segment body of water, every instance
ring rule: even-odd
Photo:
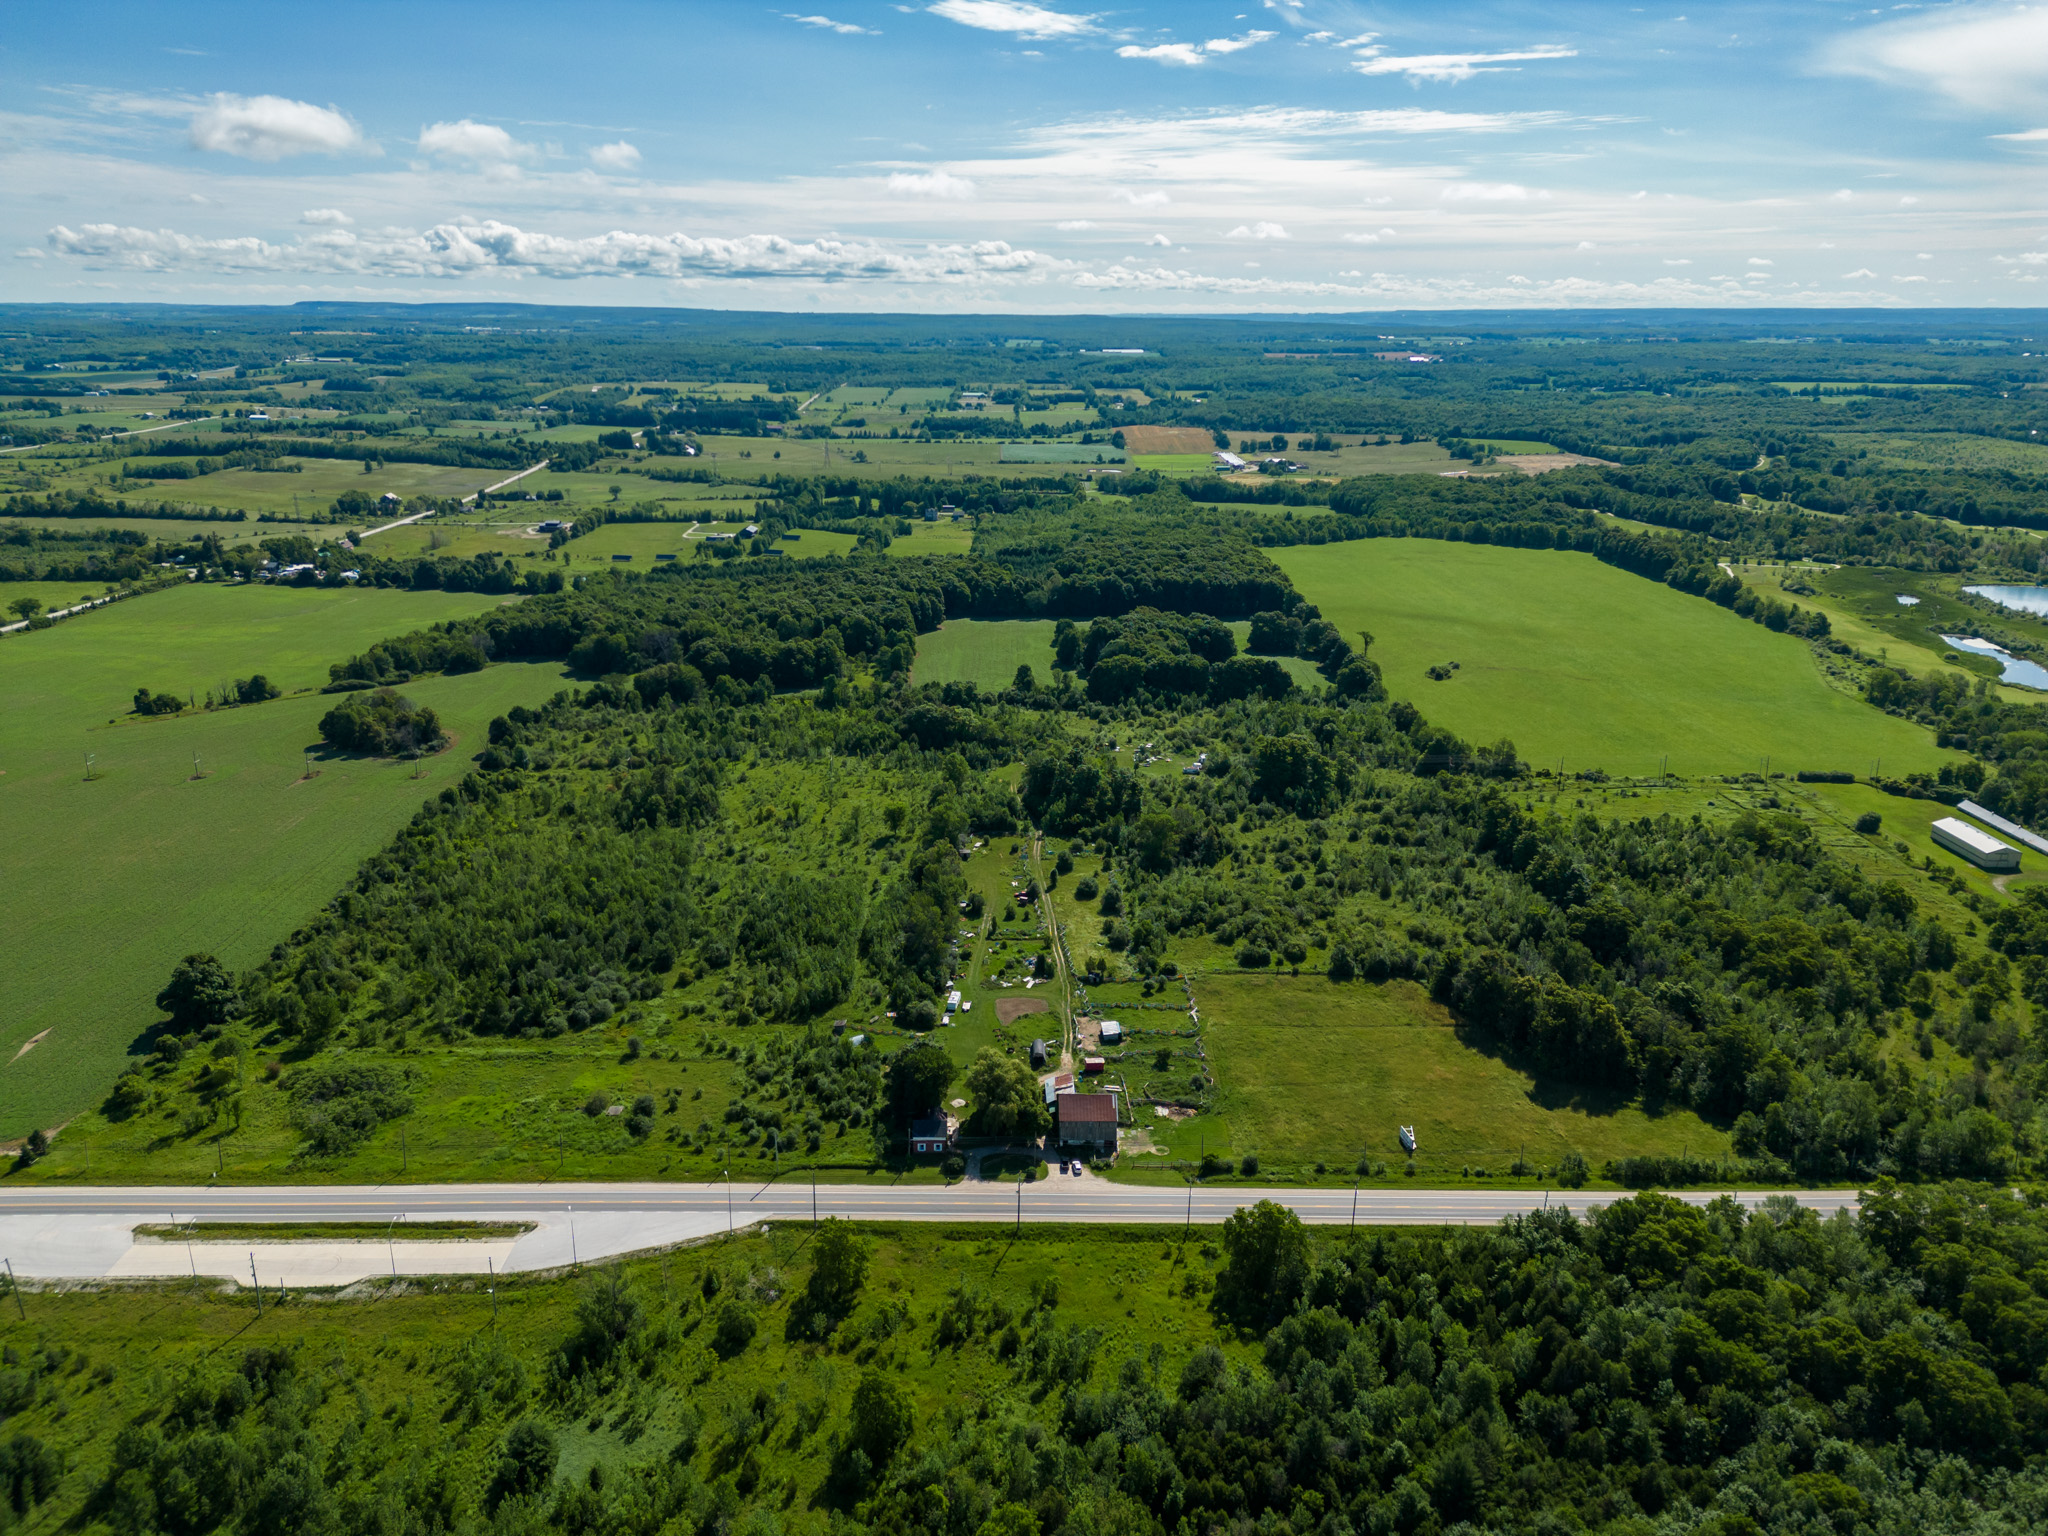
[[[1988,599],[2002,606],[2038,616],[2048,616],[2048,586],[2034,585],[1981,585],[1965,587],[1965,591]]]
[[[2003,666],[2001,681],[2048,692],[2048,669],[2036,663],[2018,658],[1993,643],[1978,638],[1943,635],[1943,639],[1951,646],[1997,659]]]

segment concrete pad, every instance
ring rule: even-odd
[[[368,1277],[487,1273],[493,1265],[502,1273],[511,1256],[512,1241],[380,1242],[376,1241],[249,1243],[153,1241],[135,1244],[103,1273],[104,1279],[171,1278],[194,1275],[222,1278],[247,1286],[253,1273],[262,1286],[312,1287],[344,1286]]]

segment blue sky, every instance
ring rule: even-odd
[[[1242,312],[1522,306],[2034,305],[2048,260],[2048,6],[1774,4],[1372,4],[1317,0],[1086,6],[1003,0],[833,0],[822,8],[682,0],[568,6],[517,1],[290,4],[104,0],[87,11],[16,6],[0,44],[0,297],[17,300],[463,299],[813,310]]]

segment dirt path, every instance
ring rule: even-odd
[[[1043,874],[1043,836],[1034,833],[1030,846],[1028,877],[1038,885],[1041,918],[1047,930],[1059,988],[1060,1006],[1054,1011],[1059,1015],[1061,1030],[1061,1069],[1079,1075],[1075,1057],[1075,1027],[1073,1022],[1072,979],[1067,965],[1057,913]]]

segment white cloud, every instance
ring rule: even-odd
[[[2048,265],[2048,251],[2023,252],[2016,257],[1996,256],[1993,260],[2002,265]]]
[[[1147,246],[1160,247],[1172,247],[1172,239],[1162,233],[1155,233],[1145,242]]]
[[[2048,7],[1995,4],[1968,4],[1942,8],[1931,14],[1886,21],[1833,41],[1819,56],[1819,67],[1828,72],[1856,75],[1933,91],[1974,110],[2020,110],[2048,100]]]
[[[1851,190],[1844,188],[1830,194],[1830,200],[1845,203],[1852,201],[1854,195]]]
[[[1692,262],[1690,258],[1665,258],[1663,264],[1667,266],[1677,267],[1690,266]]]
[[[804,25],[830,31],[843,35],[880,35],[875,30],[850,23],[840,22],[823,15],[802,15],[794,13],[783,13],[785,18]]]
[[[1445,186],[1441,194],[1443,201],[1454,202],[1471,201],[1514,202],[1548,199],[1549,193],[1517,184],[1505,183],[1494,184],[1466,182],[1455,182]]]
[[[535,157],[534,146],[518,141],[502,127],[465,118],[451,122],[438,122],[422,128],[416,144],[421,153],[480,166],[506,166]]]
[[[1917,204],[1920,200],[1916,195],[1903,195],[1899,200],[1900,206],[1911,206]]]
[[[1587,252],[1597,249],[1595,243],[1589,240],[1581,240],[1574,249],[1580,252]]]
[[[319,227],[337,227],[350,225],[355,221],[343,211],[332,208],[317,208],[304,211],[298,221],[303,225]]]
[[[1769,258],[1752,257],[1747,259],[1747,265],[1754,267],[1770,267],[1775,265],[1774,261]]]
[[[1243,50],[1273,39],[1277,34],[1270,31],[1251,30],[1238,37],[1210,39],[1203,46],[1205,51],[1211,54],[1228,54]]]
[[[1161,63],[1196,67],[1205,61],[1198,45],[1183,43],[1168,43],[1146,47],[1131,45],[1119,47],[1116,51],[1119,57],[1130,59],[1143,59]]]
[[[1891,280],[1897,283],[1924,283],[1931,280],[1923,275],[1898,275]]]
[[[1992,135],[1996,139],[2017,142],[2037,142],[2048,140],[2048,128],[2037,128],[2020,132]]]
[[[593,164],[600,169],[621,173],[629,173],[638,169],[642,162],[641,152],[629,142],[623,140],[594,147],[587,152]]]
[[[1865,267],[1843,274],[1844,280],[1857,279],[1873,279],[1878,275],[1869,268]]]
[[[1250,225],[1240,225],[1229,231],[1225,238],[1237,239],[1270,240],[1287,240],[1291,238],[1289,232],[1279,223],[1268,221],[1259,221]]]
[[[1352,231],[1344,234],[1341,238],[1347,243],[1362,244],[1374,244],[1379,243],[1381,237],[1376,233],[1361,231]]]
[[[977,29],[1015,34],[1035,40],[1043,40],[1083,36],[1097,31],[1094,15],[1072,15],[1017,0],[937,0],[927,8],[931,14]]]
[[[1150,208],[1168,205],[1172,199],[1166,192],[1155,190],[1143,192],[1136,192],[1123,188],[1115,188],[1107,194],[1111,200],[1125,203],[1134,208]]]
[[[1551,60],[1575,57],[1578,50],[1558,45],[1540,45],[1530,49],[1493,53],[1465,53],[1401,56],[1386,53],[1383,46],[1375,44],[1366,47],[1352,65],[1358,72],[1371,76],[1403,74],[1412,81],[1454,83],[1465,81],[1480,73],[1497,72],[1502,66],[1527,61]]]
[[[365,235],[337,230],[278,245],[256,237],[209,238],[109,224],[53,228],[46,239],[51,252],[92,266],[158,272],[192,269],[239,273],[327,273],[379,277],[454,278],[483,274],[523,274],[562,279],[597,277],[806,279],[947,284],[994,277],[1027,278],[1070,269],[1073,264],[994,240],[898,249],[871,242],[824,239],[804,243],[766,234],[724,239],[618,231],[587,237],[557,237],[489,219],[479,223],[445,223],[420,232],[396,231]]]
[[[1055,229],[1065,232],[1075,232],[1092,230],[1097,227],[1094,221],[1086,219],[1073,219],[1056,222]]]
[[[1928,261],[1933,259],[1932,253],[1916,253],[1916,259],[1922,261]]]
[[[888,190],[894,195],[958,201],[972,200],[976,195],[976,185],[971,179],[955,176],[942,170],[915,173],[901,172],[891,174],[888,180]]]
[[[195,149],[269,162],[304,153],[338,154],[363,145],[361,130],[338,110],[268,94],[251,98],[222,93],[210,96],[191,118],[190,141]]]

